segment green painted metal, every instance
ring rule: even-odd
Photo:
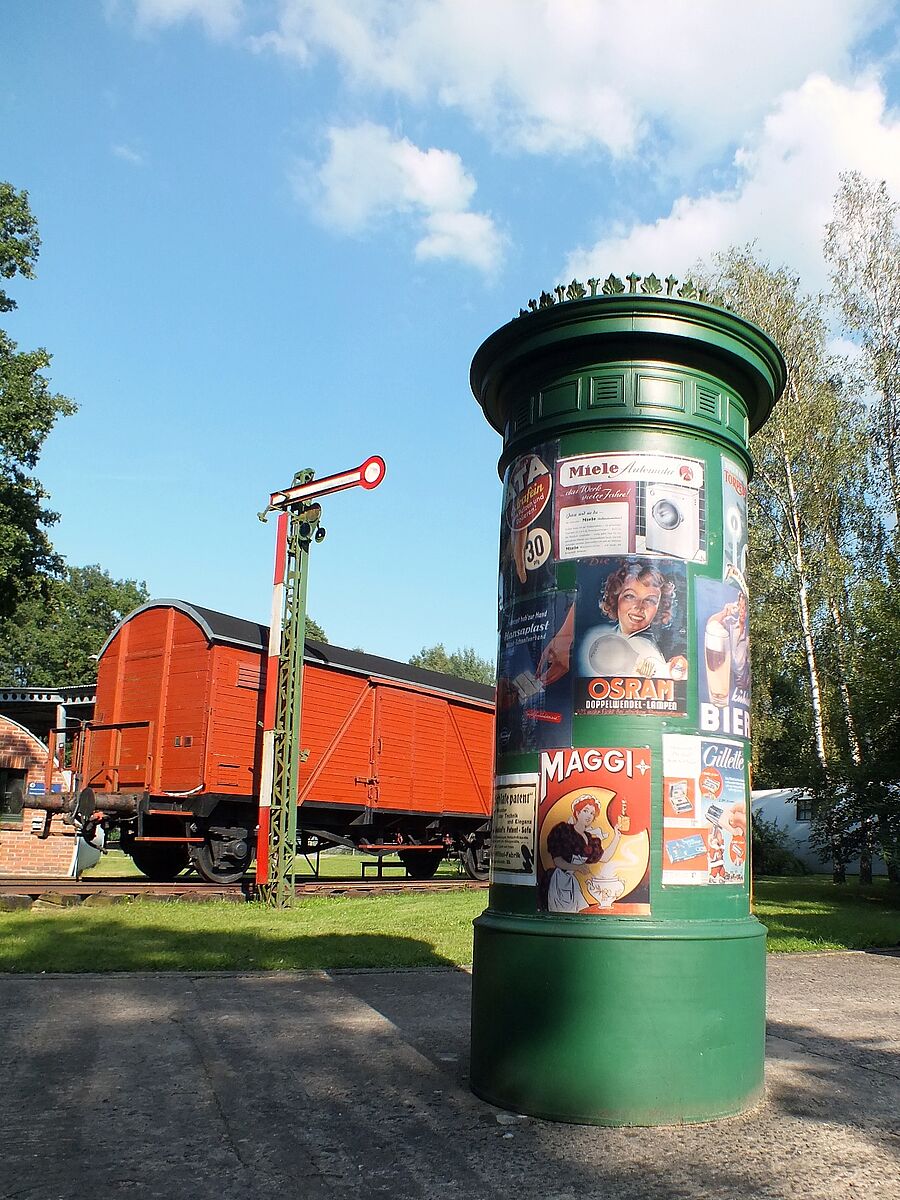
[[[475,923],[471,1081],[474,1092],[496,1105],[547,1119],[610,1125],[646,1125],[707,1120],[744,1110],[762,1097],[764,1057],[765,929],[750,913],[749,869],[720,886],[706,885],[674,885],[676,865],[666,859],[668,882],[663,883],[664,837],[679,821],[664,816],[663,759],[681,734],[703,746],[739,746],[748,790],[749,732],[737,708],[702,701],[700,675],[704,655],[698,624],[705,589],[725,586],[727,558],[724,468],[731,463],[750,475],[749,435],[765,422],[785,383],[785,367],[779,351],[762,331],[731,312],[672,294],[676,281],[645,280],[650,292],[616,291],[622,284],[611,275],[604,285],[589,280],[594,295],[575,282],[492,334],[474,355],[472,389],[490,423],[504,438],[501,475],[536,449],[552,445],[559,460],[585,455],[677,456],[702,466],[705,558],[680,564],[688,608],[684,642],[689,671],[682,713],[579,712],[574,702],[568,739],[552,747],[631,747],[647,756],[651,765],[647,912],[618,916],[616,906],[575,911],[541,911],[550,904],[539,888],[542,867],[532,883],[494,871],[488,909]],[[503,745],[498,721],[497,776],[537,780],[553,751]],[[557,557],[542,596],[571,595],[576,612],[587,576],[581,563]],[[734,722],[736,729],[709,729],[709,721]],[[503,602],[513,610],[523,601],[515,592]],[[534,858],[541,861],[540,837],[535,838]]]
[[[303,660],[306,624],[309,551],[319,526],[321,507],[316,504],[291,509],[288,523],[282,621],[282,638],[278,672],[278,687],[275,714],[273,790],[269,832],[269,881],[258,886],[259,899],[271,907],[286,908],[295,895],[297,828],[297,797],[299,793],[299,770],[309,753],[300,747],[303,681]],[[295,475],[294,484],[310,482],[314,474],[311,469]]]

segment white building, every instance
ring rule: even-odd
[[[751,810],[754,815],[759,815],[768,822],[774,823],[787,834],[789,848],[812,873],[830,873],[830,863],[821,859],[809,844],[809,832],[812,813],[812,803],[808,794],[797,788],[785,789],[754,790],[751,794]],[[873,855],[873,875],[883,875],[887,873],[885,864],[879,856]],[[847,864],[847,874],[859,874],[859,860],[855,859]]]

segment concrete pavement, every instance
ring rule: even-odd
[[[893,1196],[900,1192],[900,956],[857,953],[770,957],[767,1104],[749,1114],[712,1125],[620,1130],[554,1125],[501,1112],[473,1097],[467,1086],[469,975],[453,970],[239,974],[0,976],[0,1199],[5,1200],[75,1200],[106,1197],[256,1200],[286,1197],[395,1197],[401,1200],[571,1200],[609,1196],[611,1200]]]

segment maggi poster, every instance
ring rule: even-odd
[[[640,916],[650,915],[649,875],[651,794],[651,751],[647,748],[615,748],[562,749],[541,754],[540,801],[538,816],[538,905],[541,911],[589,915]]]

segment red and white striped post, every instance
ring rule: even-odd
[[[274,775],[274,751],[278,678],[282,645],[285,576],[289,515],[286,510],[279,513],[276,529],[276,545],[271,618],[265,675],[264,712],[257,843],[257,861],[256,878],[258,885],[269,881],[269,855],[270,821]]]

